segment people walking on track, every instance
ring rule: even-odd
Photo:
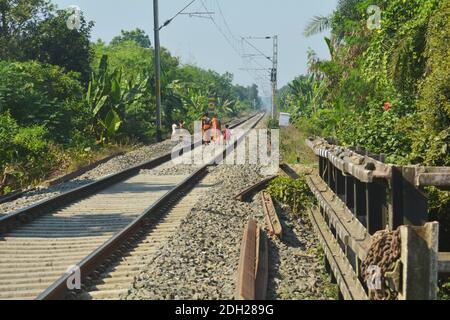
[[[224,130],[223,131],[223,138],[224,144],[228,145],[231,140],[231,130],[229,129],[229,125],[226,125]]]
[[[172,126],[172,138],[176,136],[178,132],[178,126],[174,123]]]
[[[202,124],[202,128],[203,144],[208,145],[209,145],[211,138],[210,136],[211,120],[208,116],[209,115],[205,113],[202,117],[201,120]]]
[[[212,141],[215,143],[219,142],[221,138],[221,125],[217,115],[215,114],[212,119],[211,121],[212,135]]]

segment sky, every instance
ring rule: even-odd
[[[322,58],[328,58],[329,54],[324,39],[325,34],[307,38],[303,37],[303,29],[314,15],[329,15],[336,6],[337,0],[197,0],[186,12],[205,11],[205,7],[214,13],[213,17],[214,21],[207,16],[200,18],[180,15],[169,25],[161,31],[161,45],[169,49],[172,54],[179,57],[182,63],[194,64],[200,67],[223,73],[228,71],[234,74],[234,82],[243,85],[255,83],[268,89],[269,71],[256,70],[252,71],[241,70],[246,68],[259,69],[271,67],[271,62],[264,58],[258,57],[242,59],[241,54],[259,54],[256,50],[242,40],[241,37],[261,37],[279,35],[279,62],[278,75],[279,87],[283,86],[307,70],[307,48],[311,48]],[[132,0],[122,1],[100,0],[52,0],[62,9],[75,5],[79,6],[87,18],[96,22],[92,34],[92,40],[101,39],[108,42],[122,30],[143,29],[149,34],[153,42],[153,0]],[[192,0],[159,0],[160,24],[170,18],[188,4]],[[258,40],[248,40],[265,55],[272,56],[273,50],[273,40]]]

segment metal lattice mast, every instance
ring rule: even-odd
[[[272,119],[275,119],[277,111],[276,102],[277,92],[277,88],[278,66],[278,37],[276,34],[273,38],[273,59],[272,57],[273,66],[271,74],[272,90]]]

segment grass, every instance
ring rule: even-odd
[[[38,185],[44,183],[49,180],[74,172],[86,166],[101,160],[118,153],[125,152],[129,152],[135,149],[135,146],[131,144],[109,144],[100,148],[92,150],[91,149],[81,150],[69,150],[61,155],[61,158],[59,162],[59,166],[47,175],[44,180],[39,180],[34,182],[33,185]]]
[[[284,162],[292,165],[296,164],[300,164],[308,167],[316,164],[317,162],[316,157],[310,148],[306,145],[305,140],[308,136],[307,132],[292,125],[288,127],[280,129],[281,154]]]

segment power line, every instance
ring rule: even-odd
[[[239,56],[240,54],[238,49],[234,46],[232,42],[225,33],[220,27],[215,20],[211,14],[209,18],[211,20],[218,30],[222,35],[228,43]],[[206,7],[206,6],[203,0],[201,0],[201,3],[205,10],[208,11],[210,10]]]
[[[219,32],[224,38],[231,48],[239,55],[246,66],[245,70],[250,76],[254,78],[255,82],[260,82],[257,80],[263,81],[261,88],[266,95],[267,93],[264,83],[270,83],[270,79],[269,75],[261,75],[256,72],[259,70],[250,70],[255,68],[249,68],[249,64],[244,57],[244,47],[242,42],[237,40],[238,39],[233,33],[226,19],[222,9],[218,1],[215,0],[216,6],[225,26],[226,31],[222,29],[212,15],[208,17],[213,23]],[[250,65],[251,61],[257,65],[265,70],[269,69],[254,59],[250,57],[249,58]],[[206,11],[209,11],[204,1],[205,0],[201,0],[201,4]],[[234,44],[232,40],[233,40],[237,43],[241,43],[241,50],[239,50],[237,45]],[[260,52],[265,58],[271,60],[268,56],[261,52]],[[229,35],[226,34],[228,31]]]
[[[250,42],[245,38],[243,37],[240,38],[244,41],[259,53],[264,56],[270,61],[272,61],[272,58],[271,58],[267,55],[264,53]]]
[[[219,13],[221,16],[228,31],[234,39],[236,42],[237,40],[237,39],[234,35],[230,28],[224,15],[222,9],[218,0],[215,0]]]
[[[188,4],[181,10],[171,18],[169,19],[159,28],[160,30],[170,24],[175,18],[181,14],[195,2],[198,0],[193,0]]]
[[[226,34],[224,30],[219,26],[215,19],[211,16],[209,17],[217,29],[227,42],[234,51],[242,58],[242,54],[241,53]],[[204,0],[201,0],[201,3],[204,9],[207,11],[209,10],[206,5],[205,6]],[[229,27],[228,26],[228,31],[231,35],[232,38],[237,38],[235,37],[234,37]],[[223,11],[222,14],[223,16]],[[252,76],[250,73],[249,74]]]

